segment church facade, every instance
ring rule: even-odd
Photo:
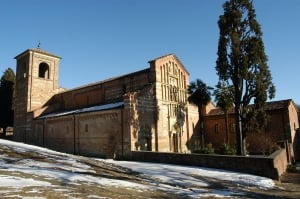
[[[198,112],[197,108],[187,103],[187,88],[189,84],[189,73],[176,55],[170,54],[149,61],[149,68],[128,74],[68,90],[61,89],[58,85],[60,57],[39,48],[27,50],[16,56],[17,65],[16,70],[16,92],[14,128],[14,140],[47,147],[64,152],[101,157],[125,157],[135,150],[167,152],[177,152],[188,153],[199,146],[198,123]]]
[[[41,146],[64,152],[89,156],[113,158],[123,158],[130,157],[132,151],[172,152],[185,153],[193,152],[208,145],[217,149],[225,143],[235,147],[236,138],[234,113],[230,112],[226,129],[224,112],[210,103],[205,107],[203,131],[205,135],[200,135],[200,127],[197,107],[189,104],[187,100],[187,89],[190,81],[188,71],[175,54],[166,55],[149,61],[149,68],[68,90],[64,90],[58,86],[60,57],[39,48],[27,50],[16,56],[16,73],[14,131],[14,140]],[[269,122],[266,128],[260,132],[249,132],[247,142],[249,152],[258,153],[268,150],[276,143],[281,142],[289,143],[291,156],[295,155],[298,160],[300,153],[298,108],[292,100],[284,100],[275,102],[268,102],[266,106]]]

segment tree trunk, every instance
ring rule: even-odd
[[[245,150],[243,150],[242,133],[242,121],[241,117],[240,110],[239,106],[236,106],[235,109],[235,118],[236,134],[236,147],[237,155],[243,155],[243,151]]]
[[[205,141],[204,130],[203,117],[203,113],[202,106],[198,106],[199,117],[200,129],[199,128],[201,143],[201,147],[204,148],[205,146]]]
[[[246,141],[246,136],[243,135],[242,138],[242,148],[243,152],[242,150],[242,155],[246,156],[247,154],[247,148],[246,144],[247,146]]]
[[[226,142],[228,145],[230,141],[228,140],[230,140],[229,136],[229,132],[228,119],[228,112],[229,111],[225,110],[225,118],[226,132]]]
[[[247,146],[246,142],[247,132],[246,125],[245,127],[246,122],[244,121],[242,121],[242,155],[247,155]]]

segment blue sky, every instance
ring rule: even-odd
[[[14,57],[29,48],[35,48],[41,41],[41,48],[62,57],[60,64],[60,74],[59,85],[68,89],[76,87],[144,69],[149,67],[148,61],[170,53],[175,53],[190,73],[190,80],[201,79],[210,86],[216,86],[218,78],[215,68],[219,31],[217,24],[218,18],[223,12],[222,6],[225,0],[88,0],[43,0],[28,0],[24,1],[14,0],[1,0],[0,9],[0,68],[1,76],[6,68],[10,67],[15,70],[16,63]],[[261,24],[266,53],[269,59],[268,63],[276,89],[276,96],[274,100],[291,99],[300,104],[300,93],[298,89],[300,82],[300,28],[299,24],[300,16],[300,0],[254,0],[254,5],[259,23]]]

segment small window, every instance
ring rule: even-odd
[[[44,78],[49,79],[49,65],[43,62],[43,64],[42,62],[39,66],[39,78]]]
[[[88,130],[88,124],[85,124],[85,131],[87,134]]]

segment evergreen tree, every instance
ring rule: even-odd
[[[216,66],[216,70],[219,77],[219,81],[227,83],[227,86],[233,86],[234,90],[233,95],[235,111],[237,154],[242,155],[246,155],[246,146],[247,128],[249,121],[255,119],[255,115],[263,116],[263,106],[268,97],[271,99],[275,96],[275,87],[272,82],[271,74],[267,64],[267,57],[265,53],[263,40],[262,39],[262,33],[260,25],[257,21],[255,11],[251,0],[229,0],[223,4],[224,14],[219,17],[218,23],[220,32],[219,39]],[[250,101],[254,103],[253,110],[249,108]]]
[[[202,80],[198,79],[196,79],[196,81],[191,82],[188,88],[188,92],[189,96],[188,99],[189,103],[196,105],[198,108],[199,118],[200,130],[200,134],[202,143],[202,147],[204,147],[204,142],[205,144],[204,138],[205,140],[203,125],[203,119],[204,115],[203,110],[206,105],[211,101],[211,92],[210,92],[213,88],[206,85]]]
[[[0,83],[0,127],[3,128],[3,134],[5,137],[6,133],[6,128],[9,126],[13,126],[13,120],[14,114],[13,109],[14,91],[15,79],[15,75],[12,69],[8,68],[9,69],[6,69],[1,78]]]

